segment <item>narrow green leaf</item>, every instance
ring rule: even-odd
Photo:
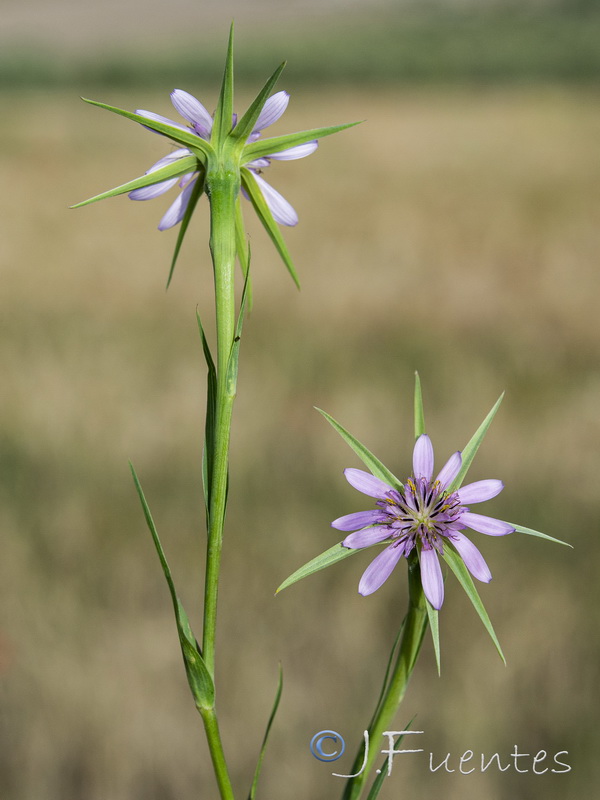
[[[300,287],[299,280],[285,242],[281,233],[265,200],[263,195],[252,174],[248,169],[242,167],[241,172],[242,184],[248,195],[256,212],[289,272],[297,287]]]
[[[166,180],[173,178],[179,177],[196,169],[198,163],[196,157],[190,156],[178,160],[159,169],[88,199],[71,206],[72,209],[79,208],[104,199],[116,196]]]
[[[488,615],[476,589],[471,576],[461,557],[450,547],[446,546],[442,555],[444,559],[456,576],[462,586],[489,634],[502,660],[506,664],[505,658]]]
[[[423,403],[420,378],[418,372],[415,372],[415,382],[414,405],[414,416],[415,440],[425,432],[425,427]]]
[[[537,537],[545,539],[568,547],[573,548],[573,545],[538,531],[519,525],[512,523],[507,523],[514,527],[516,532],[526,534]]]
[[[180,642],[189,686],[197,708],[199,709],[210,709],[214,707],[215,695],[214,683],[208,671],[198,647],[197,643],[192,643],[185,637],[180,634]]]
[[[207,398],[205,428],[205,439],[203,452],[202,473],[205,505],[208,523],[214,459],[214,443],[216,415],[217,375],[215,365],[202,324],[200,316],[197,310],[197,322],[202,343],[203,351],[208,370],[207,381]]]
[[[231,396],[235,396],[237,383],[239,355],[243,324],[248,294],[250,272],[248,268],[241,298],[240,309],[236,325],[235,335],[231,347],[227,368],[227,380],[228,392]]]
[[[168,563],[165,555],[148,505],[140,483],[132,463],[129,463],[136,489],[142,506],[146,522],[152,536],[157,553],[158,554],[162,569],[169,588],[177,616],[179,613],[179,603]]]
[[[441,675],[441,660],[439,634],[439,613],[437,609],[433,608],[426,597],[425,599],[430,629],[431,631],[432,639],[435,653],[438,675]]]
[[[232,21],[230,29],[224,73],[218,102],[214,117],[214,121],[211,136],[211,145],[218,147],[222,144],[225,138],[231,131],[233,124],[233,58],[234,26]]]
[[[243,162],[246,163],[260,157],[266,156],[280,152],[289,148],[304,144],[313,140],[323,138],[354,126],[360,124],[360,121],[351,123],[334,126],[311,129],[281,136],[263,139],[247,144],[243,151]]]
[[[376,800],[385,780],[388,775],[388,770],[389,754],[384,761],[373,784],[367,797],[367,800]],[[403,734],[399,736],[394,745],[394,750],[398,750],[399,745],[404,737]],[[403,730],[409,730],[414,720],[414,717],[406,726]]]
[[[343,547],[341,543],[339,543],[313,559],[298,569],[281,584],[276,591],[276,594],[293,584],[306,577],[316,572],[326,568],[365,549],[351,549]]]
[[[184,128],[148,118],[142,115],[103,103],[85,98],[81,98],[87,103],[110,111],[140,124],[166,136],[170,139],[186,147],[196,154],[198,159],[205,164],[210,157],[214,155],[214,150],[210,144],[199,136]]]
[[[389,679],[394,661],[397,654],[402,635],[404,631],[406,620],[406,616],[405,616],[400,626],[398,633],[395,638],[393,645],[390,652],[383,681],[379,696],[371,719],[368,727],[371,729],[378,715],[386,694]]]
[[[197,706],[201,708],[210,708],[214,706],[214,684],[205,664],[190,625],[188,617],[177,595],[170,569],[147,502],[133,465],[130,461],[130,468],[148,527],[152,536],[154,543],[172,599],[175,615],[177,628],[188,682]]]
[[[188,226],[198,201],[204,190],[204,174],[199,174],[192,190],[184,216],[180,223],[178,235],[171,264],[166,287],[168,289],[171,281],[184,237],[187,231]]]
[[[267,725],[260,752],[252,784],[249,795],[248,800],[255,800],[256,791],[268,740],[269,734],[279,706],[283,687],[283,674],[281,665],[280,663],[278,682],[274,703],[272,709]]]
[[[454,491],[460,487],[465,477],[477,451],[486,433],[498,410],[504,396],[503,392],[466,446],[462,452],[462,466],[457,476],[448,488],[448,491]]]
[[[403,485],[390,470],[363,445],[327,413],[320,409],[316,408],[354,451],[373,475],[397,490],[402,491]]]
[[[274,72],[267,81],[255,99],[234,128],[231,135],[232,139],[239,140],[245,142],[249,135],[253,132],[255,124],[269,96],[285,66],[284,61]]]
[[[249,244],[247,240],[240,197],[236,198],[235,217],[235,228],[236,250],[245,282],[248,281],[247,294],[247,303],[249,313],[252,309],[253,302],[252,289],[252,283],[249,274],[250,252]]]

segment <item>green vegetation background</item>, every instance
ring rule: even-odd
[[[382,793],[382,798],[570,800],[593,796],[597,782],[598,584],[599,320],[600,175],[597,41],[600,15],[582,5],[578,13],[421,16],[319,34],[309,45],[286,34],[269,54],[239,42],[240,109],[276,60],[285,55],[291,66],[280,87],[296,89],[279,132],[361,118],[366,124],[325,142],[309,161],[273,166],[268,177],[297,208],[302,223],[287,236],[304,285],[298,294],[252,219],[255,308],[246,325],[233,443],[232,488],[224,558],[218,689],[222,725],[238,788],[248,786],[281,661],[286,687],[264,773],[263,797],[326,799],[337,796],[351,755],[331,766],[315,761],[307,747],[312,734],[327,727],[343,733],[351,751],[368,719],[406,600],[402,569],[369,600],[356,595],[357,581],[370,556],[359,556],[273,597],[275,586],[298,566],[339,539],[329,521],[364,504],[343,480],[342,469],[357,462],[312,407],[326,408],[400,474],[410,469],[412,372],[422,373],[428,426],[440,463],[466,440],[503,389],[507,398],[472,469],[473,478],[502,477],[507,490],[487,506],[489,512],[572,541],[574,551],[525,537],[477,538],[495,578],[482,592],[508,658],[505,668],[451,576],[442,615],[442,678],[428,644],[397,724],[401,726],[416,714],[425,755],[404,758]],[[0,796],[6,800],[177,800],[215,796],[201,731],[187,691],[167,594],[128,473],[127,458],[133,459],[153,510],[183,598],[199,628],[203,549],[200,461],[205,383],[195,319],[196,305],[209,325],[212,312],[205,208],[199,210],[169,293],[163,292],[174,235],[153,230],[168,200],[134,204],[122,198],[74,213],[68,205],[139,174],[165,151],[159,138],[79,102],[75,96],[102,88],[101,100],[170,114],[167,91],[178,85],[215,104],[218,42],[213,53],[166,55],[163,61],[80,60],[26,53],[4,55],[0,133],[2,314],[0,318],[0,513],[3,547],[0,587],[0,677],[2,681]],[[525,753],[569,751],[566,775],[506,772],[430,773],[427,759],[498,753],[506,764],[515,744]]]

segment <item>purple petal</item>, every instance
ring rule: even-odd
[[[352,533],[343,540],[342,545],[347,548],[354,549],[360,549],[383,541],[391,536],[390,528],[386,526],[375,526],[363,530]]]
[[[311,155],[318,147],[318,140],[314,140],[307,143],[289,148],[277,153],[268,155],[267,157],[274,160],[282,160],[282,161],[299,159]]]
[[[338,530],[347,531],[354,531],[382,520],[382,515],[380,511],[376,510],[367,510],[369,511],[357,512],[343,516],[333,521],[330,525]]]
[[[486,583],[490,582],[492,578],[491,573],[483,557],[477,547],[465,536],[461,533],[453,532],[450,540],[453,545],[463,560],[467,568],[472,575],[479,580]]]
[[[374,476],[362,470],[354,468],[348,468],[344,470],[344,475],[351,486],[366,495],[380,499],[386,499],[386,494],[393,490],[390,486]]]
[[[438,475],[436,480],[440,483],[442,491],[455,479],[459,472],[462,465],[462,459],[460,451],[456,451],[449,459]]]
[[[174,178],[168,180],[134,190],[128,193],[129,200],[146,200],[153,199],[161,195],[177,184],[179,178]]]
[[[172,227],[179,223],[185,214],[193,188],[196,182],[196,178],[188,184],[186,188],[182,191],[174,202],[169,208],[159,223],[158,229],[162,231]]]
[[[293,207],[272,187],[260,176],[253,172],[253,175],[273,216],[278,223],[288,226],[295,226],[298,222],[298,217]]]
[[[267,168],[270,164],[269,159],[265,157],[261,157],[246,163],[245,166],[253,170],[257,170]]]
[[[415,478],[423,477],[430,482],[433,472],[434,462],[434,456],[433,447],[430,439],[426,434],[422,434],[417,439],[414,447],[413,456],[413,473]]]
[[[285,111],[289,102],[289,95],[286,91],[281,91],[268,98],[264,105],[254,126],[254,133],[260,131],[276,122],[282,115]]]
[[[177,183],[181,179],[175,178],[166,180],[150,186],[130,191],[128,197],[133,200],[144,200],[153,199],[167,191]],[[191,154],[187,148],[180,148],[163,157],[153,164],[145,173],[147,175],[182,158]]]
[[[470,528],[481,533],[493,536],[500,536],[510,534],[516,529],[508,523],[486,516],[464,511],[460,517],[460,521]]]
[[[180,115],[190,122],[194,127],[195,131],[204,138],[209,138],[212,128],[213,120],[210,114],[200,101],[189,93],[179,89],[175,89],[171,94],[171,102]]]
[[[404,552],[404,548],[402,545],[392,544],[377,556],[366,569],[361,578],[359,585],[359,593],[364,596],[369,595],[377,590],[388,578]]]
[[[179,181],[179,186],[184,189],[190,179],[194,176],[194,172],[190,172],[185,174],[178,179]]]
[[[145,174],[148,174],[170,164],[179,159],[192,155],[191,151],[186,148],[178,148],[160,159],[156,162],[147,170]]]
[[[504,487],[502,481],[494,479],[488,479],[475,482],[467,485],[459,489],[457,493],[461,504],[467,505],[473,503],[478,503],[492,498],[498,495]]]
[[[436,550],[432,548],[420,550],[419,558],[422,584],[425,595],[433,607],[439,610],[443,604],[444,594],[444,587],[442,574]]]
[[[151,120],[164,123],[173,126],[182,130],[188,131],[188,129],[183,125],[163,116],[150,111],[142,110],[137,109],[135,113],[141,116],[143,116]],[[156,131],[152,132],[161,133]]]

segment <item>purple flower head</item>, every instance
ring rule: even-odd
[[[438,557],[449,547],[456,551],[471,574],[480,581],[489,582],[492,576],[478,548],[461,532],[466,528],[492,536],[503,536],[516,530],[508,523],[470,511],[470,506],[497,496],[503,488],[502,482],[494,479],[478,481],[456,490],[450,488],[462,468],[461,452],[454,453],[434,480],[434,454],[431,441],[425,433],[417,438],[413,453],[413,473],[400,491],[370,474],[358,469],[345,469],[346,480],[357,490],[376,499],[376,509],[347,515],[334,521],[331,526],[344,531],[353,531],[342,542],[343,546],[352,549],[364,548],[377,543],[389,542],[388,546],[373,560],[360,579],[359,592],[365,596],[374,592],[386,581],[401,557],[407,558],[414,550],[418,556],[424,593],[433,608],[440,609],[444,598],[444,584]]]
[[[243,164],[252,174],[274,219],[282,225],[295,226],[299,219],[294,209],[261,175],[262,171],[270,166],[272,160],[293,160],[306,157],[317,149],[319,141],[315,140],[249,161]],[[201,102],[185,91],[177,89],[171,93],[171,100],[175,110],[188,122],[186,126],[149,111],[139,109],[136,113],[148,119],[165,123],[191,132],[206,141],[210,140],[214,119]],[[159,230],[165,230],[178,224],[184,217],[195,184],[200,172],[192,172],[187,174],[128,192],[131,200],[146,200],[155,198],[177,185],[182,191],[159,222]],[[246,140],[249,144],[259,139],[263,130],[277,121],[288,107],[289,95],[284,91],[280,91],[268,98],[263,107],[252,131]],[[179,148],[161,159],[147,170],[146,175],[175,161],[192,155],[191,149]],[[237,124],[237,118],[234,114],[233,127]]]

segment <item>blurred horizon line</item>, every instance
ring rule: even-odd
[[[335,25],[334,36],[330,25],[295,24],[287,31],[273,36],[269,28],[252,29],[237,38],[236,65],[240,83],[263,81],[283,59],[289,61],[286,83],[296,85],[308,83],[335,84],[498,84],[541,83],[596,84],[600,79],[600,8],[575,3],[572,7],[521,8],[495,5],[477,10],[432,6],[391,10],[381,6],[379,15],[352,13]],[[129,45],[113,44],[77,51],[48,43],[43,44],[12,38],[9,46],[5,43],[0,54],[0,90],[112,86],[156,88],[178,84],[213,85],[221,76],[226,34],[218,39],[213,35],[199,47],[197,42],[168,39],[160,43],[151,38]]]

